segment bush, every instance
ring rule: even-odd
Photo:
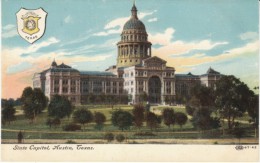
[[[51,128],[53,126],[57,127],[58,126],[59,126],[61,122],[59,118],[53,118],[55,119],[49,118],[48,118],[46,122],[46,126],[47,125]]]
[[[104,137],[105,140],[107,140],[107,142],[110,142],[114,140],[114,134],[112,133],[106,133]]]
[[[116,140],[119,142],[123,142],[125,140],[125,136],[121,134],[120,134],[116,136]]]
[[[73,123],[63,126],[63,130],[66,131],[74,131],[81,130],[81,126]]]
[[[68,144],[76,144],[76,142],[72,140],[69,140],[65,143]]]

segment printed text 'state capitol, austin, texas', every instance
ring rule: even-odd
[[[85,104],[89,95],[101,95],[101,94],[117,96],[126,95],[130,96],[131,103],[138,103],[141,97],[145,92],[148,96],[148,101],[152,104],[165,104],[166,99],[173,99],[177,96],[188,95],[191,87],[196,84],[201,84],[210,87],[214,87],[214,83],[221,77],[221,73],[214,71],[211,67],[204,75],[194,75],[190,73],[186,74],[175,74],[175,68],[166,66],[166,61],[158,57],[152,55],[151,47],[152,43],[148,41],[148,35],[144,24],[138,19],[136,6],[134,4],[131,11],[132,13],[130,20],[125,23],[121,36],[121,40],[117,44],[118,52],[117,61],[117,65],[110,66],[105,72],[95,71],[80,71],[69,66],[63,63],[59,65],[54,61],[52,63],[50,68],[34,75],[33,80],[33,88],[41,88],[48,98],[52,98],[53,95],[57,94],[65,96],[75,104]]]

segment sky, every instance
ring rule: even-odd
[[[2,98],[15,98],[20,97],[24,88],[28,86],[32,86],[32,78],[34,74],[50,67],[52,61],[55,59],[58,64],[65,63],[79,70],[93,70],[103,71],[110,66],[116,64],[117,53],[117,49],[116,45],[120,38],[124,23],[130,18],[131,13],[130,11],[133,4],[133,0],[43,0],[2,0],[2,22],[1,26],[2,30],[2,47],[1,51],[2,67]],[[259,26],[258,7],[258,0],[153,0],[136,0],[139,19],[145,24],[148,35],[148,39],[152,44],[152,56],[157,56],[167,61],[167,65],[175,67],[177,75],[190,72],[196,75],[205,74],[209,66],[223,74],[234,75],[239,78],[251,88],[259,85],[259,39],[258,30]],[[48,13],[46,24],[46,30],[43,36],[32,45],[19,36],[17,30],[16,14],[21,8],[32,9],[37,9],[41,7]]]

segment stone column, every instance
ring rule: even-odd
[[[59,94],[62,94],[62,86],[63,82],[62,84],[62,78],[60,78],[59,81]]]
[[[149,55],[151,58],[151,47],[149,47]]]
[[[140,49],[140,43],[138,46],[138,50],[137,50],[139,55],[141,56]]]
[[[165,83],[163,79],[162,81],[162,85],[161,92],[161,104],[164,104],[164,96],[165,92],[164,91],[165,87]]]

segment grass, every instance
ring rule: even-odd
[[[103,105],[85,105],[76,107],[76,109],[80,107],[85,107],[89,109],[92,113],[97,112],[103,113],[106,117],[106,122],[102,131],[94,129],[95,124],[93,123],[87,124],[84,131],[70,132],[66,132],[62,130],[62,126],[69,123],[74,119],[70,118],[63,118],[61,121],[61,127],[55,128],[50,128],[45,124],[48,116],[46,108],[43,113],[37,116],[35,123],[29,125],[29,120],[27,120],[21,112],[22,111],[20,107],[16,107],[19,114],[15,115],[17,119],[9,125],[2,126],[2,135],[2,139],[17,139],[17,131],[21,130],[26,132],[24,136],[27,139],[103,139],[105,133],[110,132],[117,134],[121,133],[123,134],[127,134],[127,137],[131,139],[165,139],[178,138],[185,139],[222,138],[233,138],[233,135],[226,134],[224,137],[221,133],[221,127],[219,130],[215,130],[200,132],[194,129],[189,119],[181,131],[180,126],[175,125],[169,129],[168,127],[161,123],[160,127],[152,131],[144,125],[140,130],[134,127],[130,127],[132,128],[126,132],[122,132],[116,127],[111,124],[111,113],[114,109],[119,108],[128,111],[132,110],[133,106],[123,105],[118,105],[113,108],[111,106]],[[150,111],[154,111],[159,114],[164,108],[173,108],[175,112],[182,112],[186,114],[185,107],[177,106],[152,106]],[[248,123],[243,123],[241,127],[247,128],[247,135],[244,137],[253,137],[254,131]],[[139,132],[151,132],[151,135],[135,135]],[[246,114],[244,118],[249,118]],[[225,126],[227,125],[225,121]]]

